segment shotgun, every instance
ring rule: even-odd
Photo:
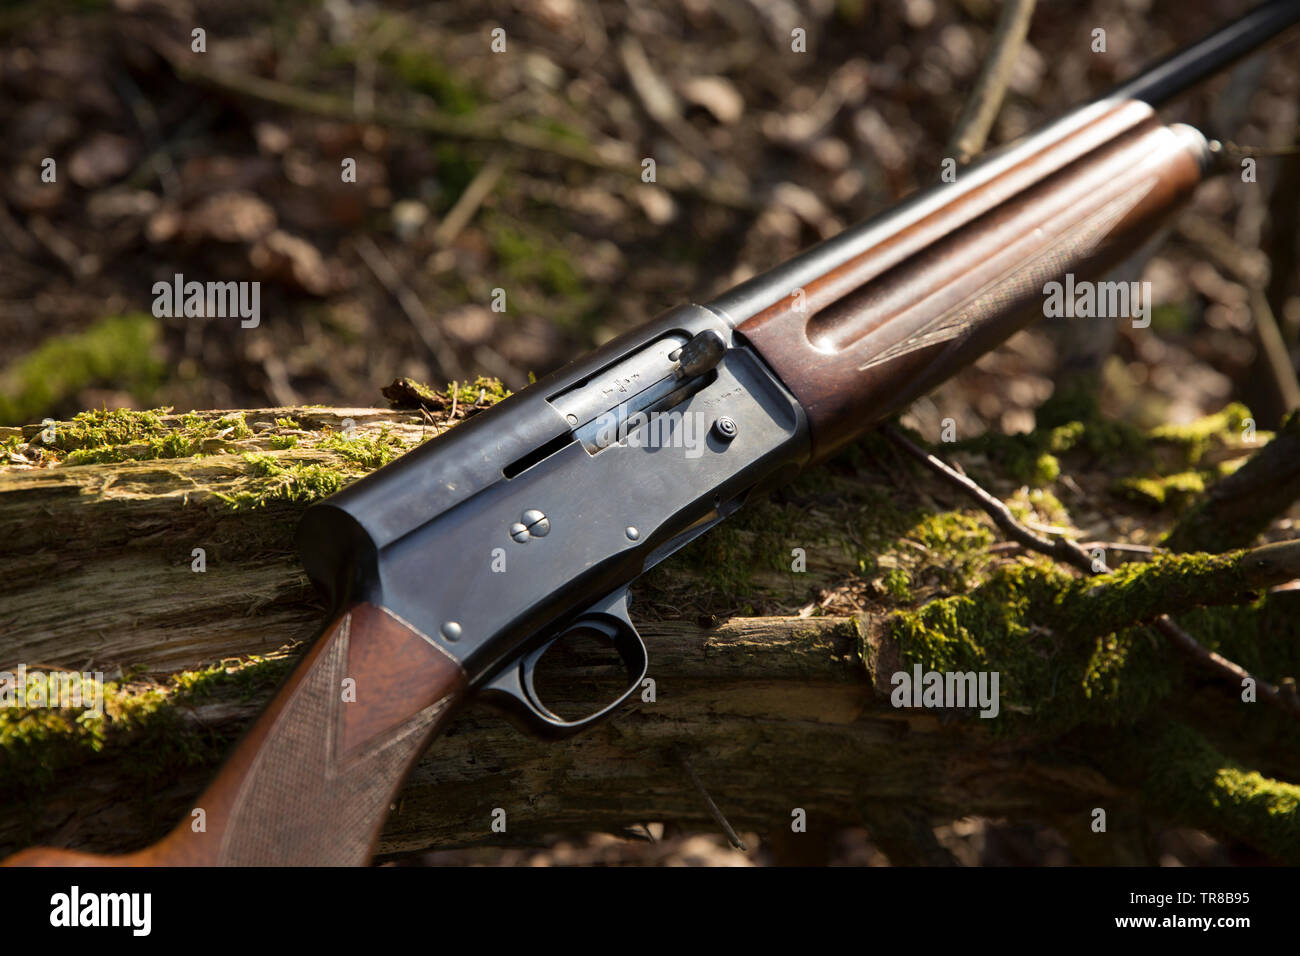
[[[184,821],[158,843],[135,853],[108,857],[54,849],[27,849],[6,862],[19,865],[345,865],[369,861],[392,800],[413,764],[471,694],[497,702],[539,734],[564,738],[611,714],[643,685],[649,655],[628,613],[628,587],[643,573],[736,511],[745,501],[837,451],[1043,313],[1047,286],[1066,278],[1093,281],[1150,241],[1213,166],[1214,151],[1201,132],[1160,121],[1154,108],[1300,20],[1300,0],[1276,0],[1034,133],[961,170],[953,183],[942,183],[707,302],[677,307],[528,387],[306,511],[297,530],[301,561],[334,610],[322,632],[196,803],[207,815],[203,833]],[[626,670],[626,690],[582,719],[565,719],[543,703],[534,680],[539,662],[555,644],[581,634],[603,641]]]

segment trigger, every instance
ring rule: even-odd
[[[489,701],[503,707],[512,715],[522,720],[531,729],[547,737],[565,737],[580,731],[613,713],[640,687],[648,668],[648,652],[640,635],[631,621],[627,608],[627,588],[622,588],[593,605],[573,619],[568,626],[539,646],[528,651],[505,666],[480,692]],[[576,628],[597,632],[608,639],[618,652],[626,670],[629,683],[623,693],[598,711],[578,720],[566,720],[549,709],[539,697],[534,682],[537,664],[555,643]]]

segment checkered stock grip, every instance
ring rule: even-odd
[[[5,862],[12,865],[361,865],[369,860],[391,803],[410,768],[465,695],[466,677],[458,662],[384,608],[359,603],[331,622],[195,804],[203,817],[191,814],[158,844],[124,856],[102,856],[42,848],[25,851]]]

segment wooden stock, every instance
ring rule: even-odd
[[[415,760],[445,724],[466,690],[465,674],[458,663],[408,625],[380,607],[359,603],[331,622],[195,804],[195,811],[160,842],[135,853],[109,857],[41,847],[23,851],[5,861],[7,865],[200,865],[359,865],[368,862],[394,796]]]
[[[1044,284],[1073,272],[1078,280],[1094,280],[1144,244],[1191,193],[1203,174],[1195,143],[1162,124],[1144,103],[1124,103],[1067,139],[1029,157],[976,190],[964,192],[920,220],[790,293],[737,326],[809,412],[815,458],[823,458],[1001,342],[1042,312]],[[1057,155],[1073,150],[1080,157],[1061,167]],[[1070,146],[1070,138],[1089,144],[1085,151]]]

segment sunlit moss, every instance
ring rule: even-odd
[[[78,413],[69,425],[56,428],[53,447],[67,453],[62,460],[65,465],[95,464],[126,461],[181,458],[202,454],[214,442],[216,446],[249,438],[252,434],[242,412],[231,413],[216,419],[208,419],[193,413],[180,416],[179,424],[170,425],[161,418],[169,410],[136,411],[117,409]]]
[[[50,412],[85,387],[97,384],[149,391],[161,381],[164,367],[157,353],[161,333],[157,319],[143,312],[101,319],[81,332],[48,339],[32,351],[16,359],[0,371],[0,424],[27,424]]]
[[[1158,508],[1168,506],[1181,507],[1206,490],[1206,480],[1203,474],[1195,471],[1188,471],[1165,476],[1120,479],[1112,486],[1117,493],[1132,500]]]
[[[1108,574],[1083,579],[1040,558],[998,568],[971,593],[942,598],[894,615],[889,626],[906,660],[934,669],[1000,671],[1003,693],[1016,711],[1060,730],[1082,722],[1105,723],[1135,718],[1170,691],[1179,665],[1164,641],[1139,625],[1159,615],[1197,606],[1241,599],[1249,594],[1240,568],[1241,552],[1226,555],[1159,555],[1149,562],[1126,564]]]
[[[266,453],[248,453],[242,456],[248,467],[250,475],[258,480],[250,487],[233,494],[220,493],[216,496],[236,510],[256,509],[275,499],[305,504],[324,499],[338,491],[345,485],[351,476],[339,468],[320,463],[283,462],[274,455]]]
[[[105,682],[103,715],[73,708],[25,707],[0,707],[0,793],[15,792],[29,799],[49,785],[62,768],[79,764],[112,747],[121,772],[128,777],[165,778],[184,767],[209,764],[221,756],[229,741],[180,717],[195,704],[209,699],[248,700],[269,693],[284,676],[292,660],[253,657],[243,661],[200,668],[175,675],[163,685],[138,685],[115,681]]]

